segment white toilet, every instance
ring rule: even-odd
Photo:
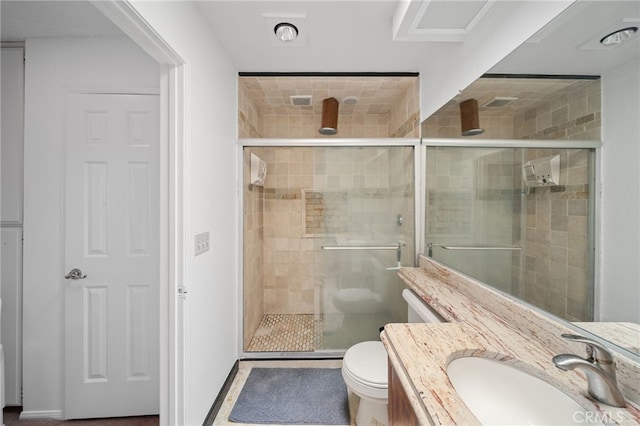
[[[348,389],[360,398],[359,404],[355,419],[356,424],[361,426],[374,424],[374,419],[378,424],[388,425],[388,419],[387,405],[388,401],[388,380],[387,353],[381,341],[365,341],[350,347],[344,355],[342,367],[342,375]],[[445,321],[413,292],[405,289],[402,294],[408,305],[408,312],[409,322],[426,322],[433,323]]]

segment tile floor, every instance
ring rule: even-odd
[[[252,367],[269,368],[281,368],[285,367],[290,368],[340,368],[342,365],[342,359],[334,360],[297,360],[275,361],[240,361],[238,372],[230,388],[218,413],[213,422],[214,425],[254,426],[246,424],[229,422],[228,417],[232,410],[236,400],[250,372]],[[350,424],[355,425],[353,416],[357,408],[358,400],[357,396],[349,394],[349,407],[352,419]]]

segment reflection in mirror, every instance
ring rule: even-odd
[[[640,325],[630,322],[596,323],[597,315],[594,311],[595,198],[593,193],[595,176],[595,149],[559,149],[530,147],[531,140],[560,140],[599,141],[601,137],[601,86],[598,77],[546,77],[532,78],[488,75],[479,79],[422,123],[422,137],[460,139],[463,125],[459,104],[470,98],[478,101],[480,126],[485,131],[469,139],[527,140],[529,145],[518,148],[498,148],[457,146],[427,146],[425,251],[429,256],[517,298],[540,308],[632,352],[640,353]]]
[[[470,98],[478,101],[480,126],[485,131],[468,139],[523,140],[522,148],[489,148],[485,147],[427,146],[425,254],[517,298],[540,308],[632,353],[640,353],[640,325],[630,322],[594,322],[594,211],[595,149],[557,149],[546,146],[549,140],[599,141],[601,137],[601,85],[598,77],[533,78],[499,75],[488,75],[479,79],[422,123],[423,138],[461,139],[462,125],[459,104]],[[545,140],[545,149],[536,149],[534,140]]]
[[[425,121],[422,126],[422,136],[428,138],[460,138],[462,133],[461,104],[470,99],[478,100],[480,127],[484,128],[484,133],[469,138],[474,139],[512,139],[601,140],[600,123],[600,80],[596,77],[581,77],[525,78],[487,75],[473,83]]]
[[[583,149],[481,148],[469,147],[427,147],[426,190],[426,233],[427,253],[432,257],[501,290],[569,321],[593,321],[593,276],[591,255],[593,238],[592,213],[592,150]],[[548,180],[540,170],[553,161],[559,162],[556,182]],[[527,166],[536,167],[536,173],[541,179],[525,180]]]

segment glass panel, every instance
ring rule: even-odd
[[[570,321],[590,321],[593,316],[593,248],[592,150],[582,149],[469,148],[465,147],[428,147],[427,151],[426,192],[426,252],[434,258],[484,282]],[[540,170],[557,161],[558,169],[553,178],[545,175],[538,181]],[[525,182],[525,177],[533,163],[539,175]],[[555,180],[557,184],[548,185],[548,180]]]
[[[404,287],[395,270],[399,252],[402,265],[413,265],[414,256],[414,147],[393,147],[261,147],[245,148],[244,223],[244,347],[247,352],[289,352],[345,350],[354,343],[378,338],[379,328],[388,322],[406,322],[406,305],[400,293]],[[266,162],[267,172],[263,187],[251,183],[251,153]]]

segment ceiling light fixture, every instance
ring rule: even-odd
[[[284,42],[289,42],[296,39],[298,35],[298,30],[296,26],[290,23],[282,22],[275,25],[274,30],[277,38]]]
[[[473,136],[482,134],[485,131],[480,127],[479,120],[478,101],[474,99],[469,99],[460,103],[460,111],[462,136]]]
[[[323,99],[322,107],[321,126],[318,132],[324,135],[334,135],[337,133],[338,113],[338,107],[339,103],[334,97]]]
[[[354,96],[345,96],[347,97],[343,98],[342,103],[346,105],[352,105],[357,104],[359,100],[358,97]]]
[[[616,46],[626,41],[635,35],[638,31],[638,27],[628,27],[621,29],[617,30],[607,35],[600,40],[600,43],[605,46]]]

